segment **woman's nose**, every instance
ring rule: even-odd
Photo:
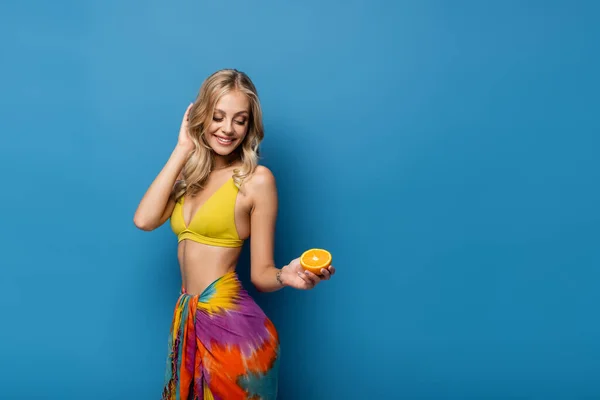
[[[226,120],[223,122],[222,129],[223,133],[228,134],[233,134],[233,121],[231,120]]]

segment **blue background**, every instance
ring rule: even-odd
[[[1,266],[0,397],[7,399],[152,399],[160,396],[166,353],[166,339],[179,286],[175,239],[167,225],[149,234],[135,229],[132,220],[137,204],[174,147],[182,114],[209,73],[230,66],[247,72],[258,86],[263,105],[266,130],[262,160],[277,176],[280,196],[276,259],[281,266],[309,247],[326,247],[333,253],[338,276],[310,292],[287,290],[267,295],[250,291],[277,325],[283,344],[280,384],[281,399],[417,398],[422,399],[588,399],[600,397],[599,245],[600,201],[599,3],[592,1],[312,1],[295,2],[119,1],[6,1],[0,6],[1,62],[0,170],[2,174]],[[247,247],[239,273],[248,282]]]

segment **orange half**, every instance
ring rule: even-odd
[[[328,268],[331,264],[332,258],[331,254],[327,250],[321,249],[311,249],[306,251],[301,255],[300,260],[301,265],[304,269],[319,275],[322,268]]]

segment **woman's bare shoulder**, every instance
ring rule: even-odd
[[[271,196],[277,193],[276,180],[274,174],[269,168],[259,165],[244,184],[246,187],[251,197],[255,199],[264,197],[266,195]]]
[[[254,189],[263,189],[271,186],[275,186],[276,181],[273,172],[267,167],[259,164],[249,178],[247,182],[248,186],[251,190]]]

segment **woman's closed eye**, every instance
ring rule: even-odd
[[[246,120],[234,120],[235,123],[242,126],[246,124]],[[213,120],[216,122],[222,122],[224,118],[213,117]]]

